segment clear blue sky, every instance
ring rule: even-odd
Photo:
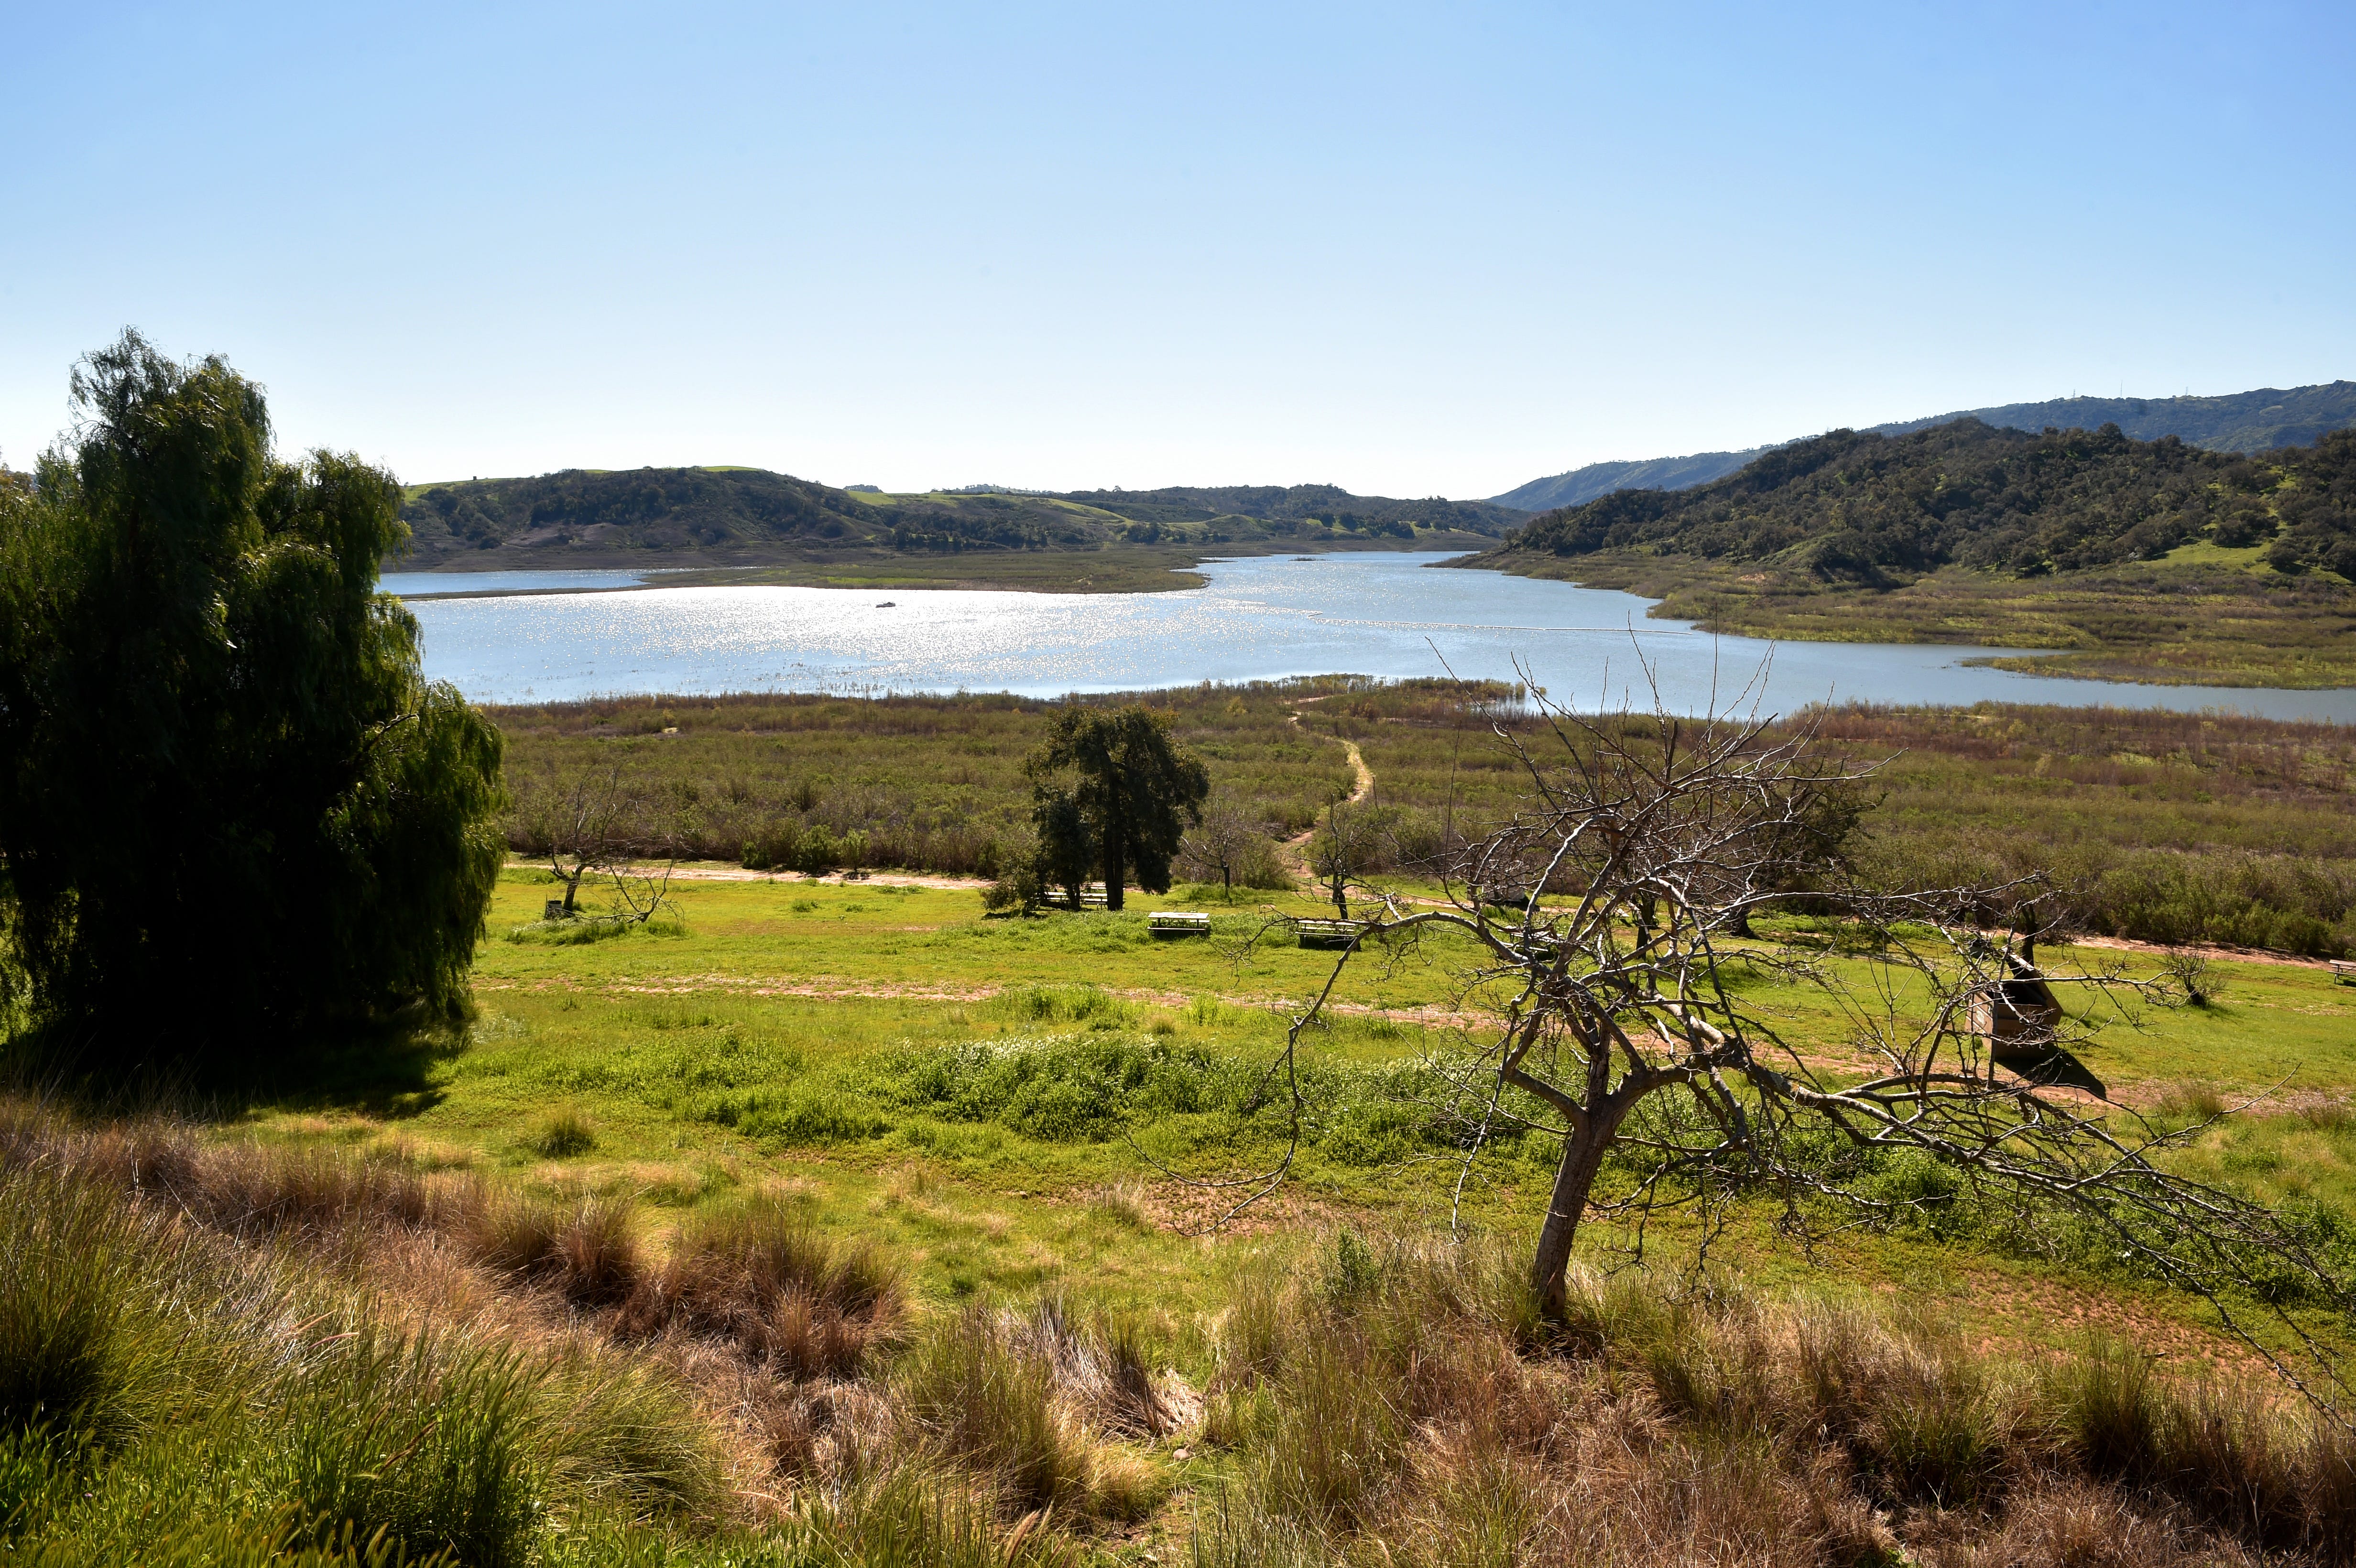
[[[174,353],[218,351],[268,386],[284,445],[352,448],[411,479],[722,461],[887,487],[1335,482],[1364,493],[1482,496],[1589,461],[1749,445],[1826,428],[2080,391],[2155,396],[2356,378],[2356,7],[2348,5],[64,5],[0,0],[0,455],[21,467],[62,427],[70,361],[133,323]]]

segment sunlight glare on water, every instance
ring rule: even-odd
[[[428,672],[479,701],[509,703],[634,693],[1003,691],[1044,696],[1333,673],[1515,678],[1516,660],[1553,699],[1583,708],[1653,701],[1639,658],[1650,665],[1669,709],[1695,713],[1726,699],[1759,670],[1772,645],[1645,617],[1646,600],[1625,593],[1476,571],[1428,570],[1442,554],[1372,552],[1212,560],[1200,568],[1207,588],[1164,593],[1064,594],[956,590],[699,587],[416,601]],[[1791,642],[1773,645],[1766,700],[1779,710],[1814,700],[1966,704],[1981,700],[2237,709],[2276,717],[2356,720],[2356,690],[2314,692],[2154,687],[2027,676],[1965,666],[1959,661],[2010,651],[1978,647]],[[584,573],[465,574],[387,574],[388,591],[414,593],[504,587],[585,587]]]

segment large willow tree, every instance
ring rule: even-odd
[[[263,393],[218,357],[183,365],[129,333],[75,368],[71,384],[75,424],[31,477],[0,485],[0,979],[16,1025],[39,1025],[90,1062],[177,1058],[207,1046],[260,1051],[289,1024],[457,1002],[498,867],[499,734],[451,688],[423,678],[414,619],[375,588],[379,559],[405,538],[394,480],[350,455],[317,451],[294,463],[273,456]]]

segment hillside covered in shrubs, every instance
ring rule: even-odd
[[[989,487],[907,495],[842,489],[752,467],[689,467],[610,471],[570,470],[531,477],[481,479],[427,485],[407,491],[402,515],[412,535],[406,553],[391,563],[408,569],[508,569],[597,558],[625,564],[757,564],[798,555],[889,554],[1091,550],[1119,545],[1248,543],[1266,540],[1409,541],[1437,533],[1467,535],[1475,545],[1502,534],[1526,514],[1483,503],[1357,496],[1330,485],[1044,495]]]
[[[2109,423],[2095,432],[2000,429],[1970,418],[1895,437],[1844,430],[1770,451],[1730,475],[1688,490],[1625,490],[1541,516],[1514,536],[1492,563],[1509,567],[1515,554],[1572,557],[1621,549],[1765,565],[1870,587],[1890,587],[1950,564],[2026,578],[2152,560],[2201,539],[2232,549],[2262,545],[2276,571],[2356,573],[2356,432],[2340,431],[2307,448],[2287,448],[2254,456],[2202,450],[2173,438],[2137,443]]]

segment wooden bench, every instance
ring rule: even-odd
[[[2331,963],[2331,971],[2335,981],[2346,984],[2356,984],[2356,962],[2334,959]]]
[[[1210,917],[1207,912],[1161,911],[1149,914],[1148,930],[1154,938],[1169,938],[1211,934]]]
[[[1320,919],[1295,919],[1292,923],[1298,933],[1299,945],[1305,948],[1341,949],[1349,947],[1367,927],[1364,922]]]

